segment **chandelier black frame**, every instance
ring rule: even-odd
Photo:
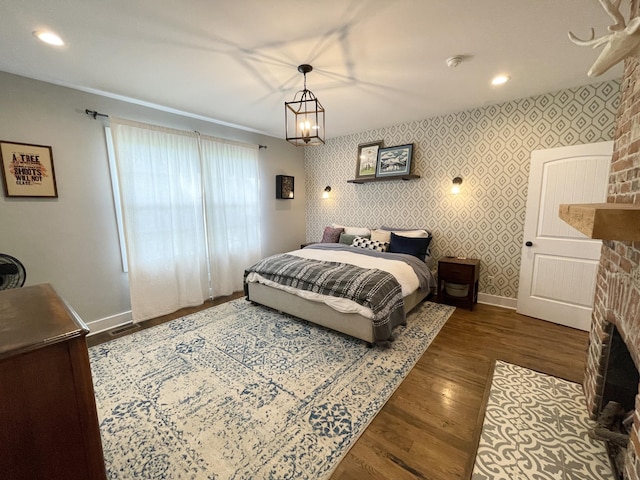
[[[296,93],[293,100],[289,102],[285,102],[285,118],[286,140],[297,146],[301,146],[320,145],[325,143],[325,110],[314,94],[306,87],[306,74],[312,71],[313,67],[307,64],[298,65],[298,71],[304,75],[304,88]]]

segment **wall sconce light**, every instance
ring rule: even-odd
[[[453,185],[451,189],[451,194],[459,194],[460,192],[460,186],[462,183],[462,178],[460,177],[454,177],[452,183],[453,181]]]
[[[326,186],[323,192],[322,197],[323,199],[327,199],[329,198],[329,194],[331,190],[331,188],[330,186]]]

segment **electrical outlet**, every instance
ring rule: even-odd
[[[487,276],[486,279],[486,285],[489,286],[493,286],[494,284],[494,276]]]

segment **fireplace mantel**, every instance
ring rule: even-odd
[[[600,203],[598,204],[561,204],[559,208],[559,215],[561,219],[590,238],[606,240],[631,241],[640,241],[640,205],[616,203]]]

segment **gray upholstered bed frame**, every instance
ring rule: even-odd
[[[248,290],[247,300],[263,305],[294,316],[361,339],[371,344],[376,342],[373,330],[372,320],[355,313],[342,313],[335,310],[323,303],[305,299],[296,295],[256,282],[252,282],[247,284]],[[404,298],[404,308],[406,314],[433,293],[433,289],[418,290]]]

